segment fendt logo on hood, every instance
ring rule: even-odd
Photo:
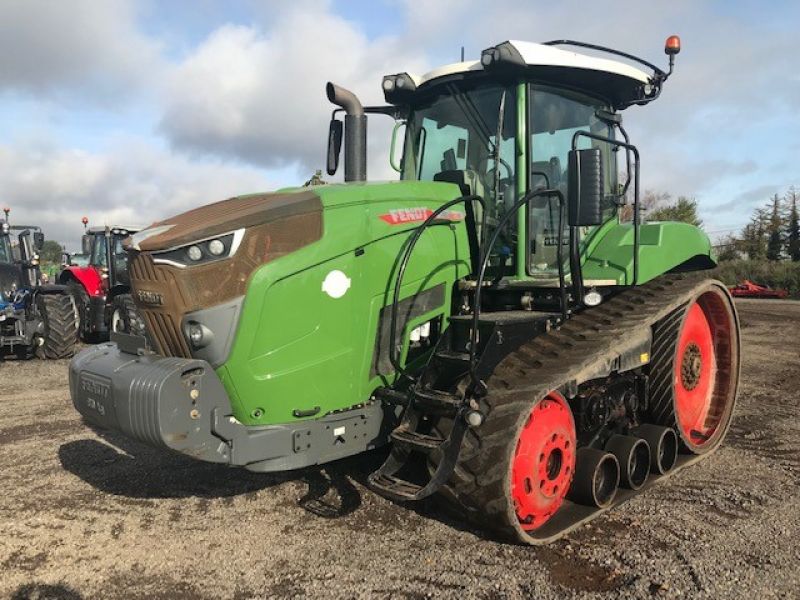
[[[144,304],[160,306],[163,305],[163,298],[162,294],[153,291],[143,290],[138,290],[136,293],[139,301]]]
[[[412,208],[392,209],[387,213],[380,215],[380,219],[391,225],[399,225],[412,222],[421,222],[425,220],[433,214],[433,210],[426,207],[414,207]],[[448,210],[439,215],[440,218],[456,222],[462,220],[465,215],[461,212],[452,210]]]

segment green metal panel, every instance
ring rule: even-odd
[[[707,259],[705,266],[709,268],[716,263],[708,236],[701,229],[685,223],[672,222],[642,223],[640,230],[639,276],[637,284],[642,284],[696,257]],[[612,280],[621,285],[630,284],[633,280],[633,225],[628,223],[624,224],[612,222],[601,227],[587,245],[586,252],[583,262],[583,279]]]
[[[393,372],[371,375],[380,312],[390,301],[397,259],[410,233],[420,224],[420,209],[433,209],[461,194],[456,185],[430,182],[394,182],[390,183],[333,185],[316,188],[325,207],[322,240],[261,267],[251,276],[231,356],[218,372],[231,397],[235,417],[249,426],[294,421],[293,410],[305,411],[320,408],[318,416],[367,401],[375,389],[394,376]],[[469,272],[469,250],[465,225],[462,221],[433,226],[420,240],[407,269],[401,298],[444,284],[445,296],[443,304],[408,323],[410,329],[436,315],[449,316],[453,284]],[[349,289],[338,299],[323,291],[323,283],[332,271],[341,271],[349,280]]]

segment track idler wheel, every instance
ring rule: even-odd
[[[678,441],[676,433],[673,429],[650,424],[645,424],[631,430],[632,435],[636,436],[646,441],[650,449],[650,471],[663,475],[670,471],[675,465],[677,460],[678,446]]]
[[[620,485],[633,490],[639,490],[645,482],[650,472],[651,457],[650,446],[646,440],[631,436],[611,435],[604,448],[615,456],[620,466]]]
[[[592,448],[580,448],[577,452],[575,472],[573,482],[568,495],[569,499],[578,503],[602,508],[610,505],[616,494],[620,479],[620,472],[619,463],[613,454]]]
[[[683,451],[695,454],[705,453],[717,448],[728,430],[735,402],[739,371],[739,331],[734,307],[729,294],[721,285],[713,282],[699,290],[693,301],[658,322],[653,329],[652,360],[650,366],[651,422],[675,428]]]

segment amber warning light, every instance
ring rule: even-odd
[[[680,37],[676,35],[673,35],[668,37],[665,43],[665,53],[671,56],[679,53],[681,49]]]

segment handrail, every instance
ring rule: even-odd
[[[622,51],[594,44],[571,40],[562,39],[545,42],[541,45],[554,46],[560,46],[565,45],[590,49],[604,52],[616,55],[639,63],[653,70],[655,77],[668,75],[663,70],[651,63],[634,55]]]
[[[473,385],[477,386],[480,382],[475,372],[475,368],[478,338],[478,331],[481,302],[481,293],[491,251],[501,232],[512,216],[516,215],[519,208],[528,203],[534,198],[542,196],[554,196],[558,198],[560,207],[559,214],[559,228],[557,242],[557,255],[561,301],[562,317],[566,318],[567,310],[567,304],[565,288],[565,279],[563,267],[563,217],[564,197],[561,191],[557,189],[544,189],[530,192],[517,201],[500,219],[490,240],[483,251],[480,267],[477,276],[475,293],[473,303],[473,322],[470,336],[469,359],[469,372]]]
[[[393,295],[389,339],[389,359],[396,372],[413,382],[417,380],[400,364],[400,356],[395,356],[397,317],[399,298],[402,282],[412,251],[425,229],[435,221],[447,209],[457,204],[472,202],[478,202],[482,207],[481,230],[481,236],[484,235],[486,223],[486,204],[482,197],[477,195],[466,195],[447,202],[438,208],[417,228],[409,239],[408,244],[399,265]]]

